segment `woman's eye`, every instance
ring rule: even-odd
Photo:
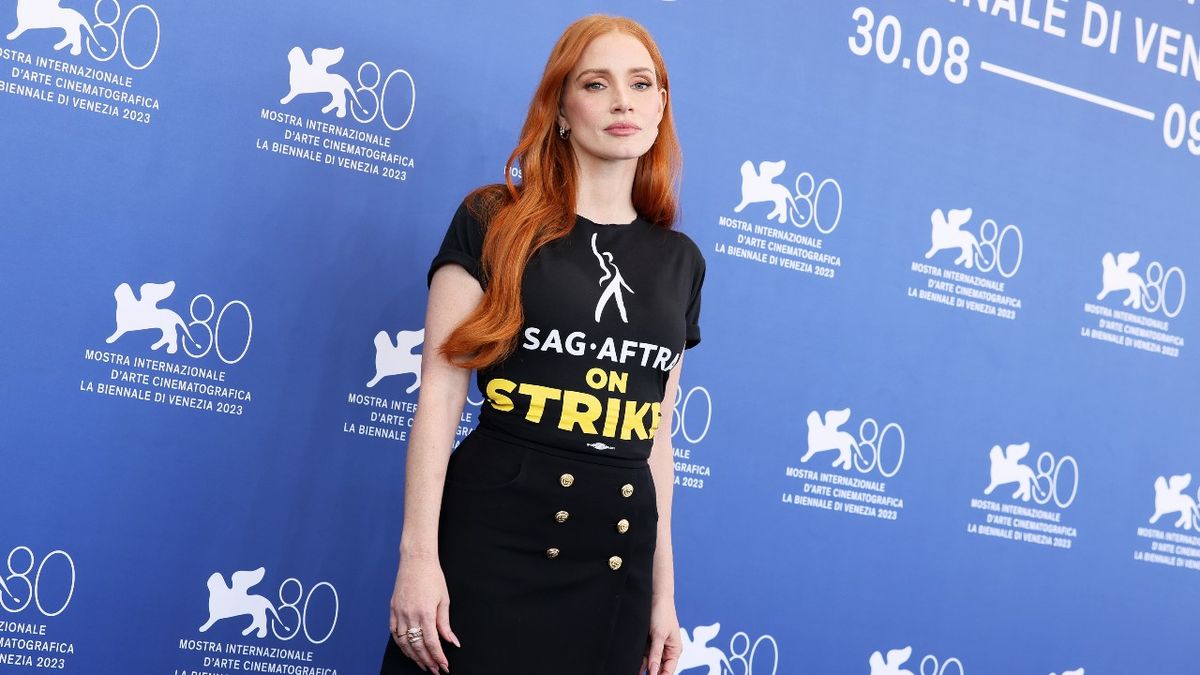
[[[602,86],[602,83],[598,82],[599,81],[589,82],[586,86],[585,84],[585,89],[591,89],[593,85],[598,85]]]
[[[643,90],[650,87],[650,83],[642,81],[638,81],[640,82],[635,83],[635,85],[644,85]]]

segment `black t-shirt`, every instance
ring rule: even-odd
[[[570,235],[539,248],[526,266],[522,286],[524,321],[515,352],[508,358],[476,373],[479,389],[485,396],[479,422],[531,440],[583,453],[640,459],[649,457],[668,378],[682,351],[700,343],[699,320],[705,261],[698,246],[686,235],[639,218],[628,224],[598,224],[578,215]],[[455,213],[443,242],[429,267],[427,283],[442,264],[453,262],[465,267],[486,290],[481,264],[484,230],[463,202]]]

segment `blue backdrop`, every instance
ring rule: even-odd
[[[378,669],[397,559],[407,433],[415,409],[427,266],[461,197],[474,186],[499,179],[551,45],[569,21],[594,10],[633,16],[653,32],[670,68],[674,109],[685,155],[681,226],[708,259],[700,347],[688,354],[677,409],[674,527],[677,604],[687,643],[680,673],[933,675],[1197,673],[1192,612],[1200,597],[1199,420],[1200,376],[1188,341],[1198,334],[1185,287],[1200,258],[1195,181],[1200,163],[1200,10],[1187,0],[614,2],[406,3],[293,1],[288,3],[6,0],[0,6],[2,296],[0,418],[0,671],[90,673],[370,673]],[[459,438],[474,428],[480,396],[472,391]]]

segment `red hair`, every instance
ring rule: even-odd
[[[482,265],[487,287],[482,302],[447,338],[437,350],[458,367],[483,369],[513,354],[524,318],[521,302],[521,287],[525,265],[540,247],[568,235],[575,224],[575,200],[578,178],[572,144],[557,138],[557,116],[567,75],[573,70],[587,47],[598,36],[613,32],[625,33],[642,42],[652,59],[658,86],[669,92],[654,144],[638,159],[632,189],[632,205],[640,217],[667,230],[675,223],[682,159],[671,112],[668,76],[663,58],[648,31],[638,23],[628,18],[596,14],[581,18],[567,27],[552,50],[529,108],[518,143],[505,164],[505,182],[481,186],[466,197],[468,207],[485,228]],[[512,181],[512,167],[518,161],[523,175],[519,188]]]

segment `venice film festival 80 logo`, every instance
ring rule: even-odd
[[[984,522],[968,521],[966,532],[970,534],[1062,549],[1070,549],[1078,535],[1077,529],[1066,521],[1068,510],[1077,498],[1080,480],[1079,462],[1071,455],[1056,456],[1050,451],[1040,451],[1033,466],[1023,463],[1031,449],[1030,441],[1004,446],[994,445],[988,453],[989,468],[987,485],[982,490],[982,495],[970,498],[970,508],[985,513]],[[1010,498],[1002,502],[987,498],[994,494],[1003,495],[1011,488]]]
[[[1149,517],[1148,526],[1138,526],[1137,531],[1140,547],[1134,550],[1134,560],[1162,566],[1200,571],[1200,489],[1195,496],[1187,491],[1193,481],[1191,472],[1168,476],[1158,476],[1153,483],[1153,514]]]
[[[220,305],[210,294],[196,293],[187,304],[187,320],[175,308],[158,306],[171,299],[176,287],[175,281],[142,283],[136,295],[128,282],[122,282],[115,288],[115,330],[104,340],[112,349],[85,347],[83,352],[90,369],[81,379],[79,389],[84,392],[231,415],[245,415],[252,400],[251,390],[235,384],[229,375],[234,371],[212,365],[215,360],[233,369],[248,356],[253,336],[253,317],[249,306],[242,300],[232,299]],[[147,346],[150,352],[165,353],[169,358],[156,358],[145,354]]]
[[[901,648],[888,650],[886,655],[880,651],[875,651],[869,656],[870,675],[915,675],[912,671],[904,667],[912,656],[913,647],[908,646]],[[951,657],[940,659],[936,655],[926,654],[919,663],[919,675],[966,675],[966,670],[961,660],[956,657]]]
[[[909,664],[914,650],[912,646],[906,646],[902,648],[888,650],[886,654],[878,650],[873,652],[867,660],[870,667],[869,675],[967,675],[967,670],[962,660],[956,657],[939,657],[933,654],[925,654],[917,664]],[[1085,675],[1085,669],[1081,668],[1062,671],[1061,675]],[[918,669],[915,672],[909,668],[914,666]]]
[[[413,425],[417,408],[417,396],[421,383],[421,354],[415,350],[424,347],[424,327],[413,330],[400,330],[393,334],[386,330],[377,331],[372,341],[374,366],[369,377],[364,374],[362,379],[364,390],[347,392],[345,399],[349,411],[342,423],[341,431],[345,433],[407,443],[409,431]],[[477,424],[477,412],[484,399],[474,400],[468,392],[466,407],[460,414],[460,420],[455,432],[456,442],[468,435]]]
[[[16,0],[16,26],[5,36],[9,42],[18,42],[26,51],[12,48],[0,50],[3,59],[14,64],[0,75],[0,92],[135,123],[150,124],[160,108],[159,99],[145,91],[130,73],[108,68],[121,62],[134,73],[149,68],[158,55],[162,32],[159,15],[153,7],[144,3],[125,7],[117,0],[97,0],[88,13],[70,6],[61,6],[62,0]],[[73,59],[66,60],[39,53],[46,45],[60,52],[64,49]],[[84,63],[84,53],[94,62],[103,66]],[[60,35],[61,39],[51,45],[46,42]],[[78,2],[80,8],[91,3]]]
[[[293,46],[287,53],[287,85],[277,103],[283,108],[261,107],[258,118],[272,125],[272,133],[257,137],[254,145],[258,150],[403,182],[415,167],[414,157],[395,147],[396,133],[406,128],[416,112],[416,83],[410,71],[398,66],[385,75],[377,62],[365,60],[355,69],[354,84],[341,69],[332,70],[342,62],[347,50],[341,46],[332,48]]]
[[[779,647],[774,637],[768,634],[761,635],[752,642],[748,633],[739,631],[730,636],[727,649],[709,643],[716,639],[721,629],[720,621],[712,624],[694,626],[689,637],[688,628],[680,627],[682,648],[676,671],[680,673],[694,670],[699,675],[701,668],[706,675],[720,675],[726,673],[736,673],[742,675],[777,675],[780,658]]]
[[[843,208],[843,196],[840,184],[833,178],[818,179],[810,171],[800,171],[789,186],[775,181],[787,171],[787,160],[761,161],[756,165],[749,159],[741,164],[740,199],[732,209],[734,215],[722,214],[716,222],[727,234],[726,240],[716,242],[715,252],[751,261],[766,266],[771,266],[831,279],[835,278],[842,261],[840,255],[828,251],[826,242],[840,224]],[[747,218],[765,218],[768,224],[752,221]]]
[[[315,664],[315,652],[305,647],[292,647],[269,643],[271,638],[284,643],[297,639],[314,646],[324,644],[335,632],[340,610],[339,595],[334,585],[326,580],[307,586],[295,576],[284,579],[274,591],[279,603],[252,589],[266,578],[265,566],[231,573],[227,583],[222,572],[213,572],[207,580],[208,599],[206,620],[196,629],[200,633],[213,633],[212,639],[184,637],[179,640],[178,649],[185,654],[203,654],[199,668],[266,672],[302,672],[325,675],[335,675],[338,669]],[[240,643],[227,640],[234,630],[241,638],[254,637],[258,642]],[[197,666],[190,665],[175,669],[176,675],[194,672]]]
[[[674,467],[674,486],[702,490],[712,475],[712,466],[703,460],[702,445],[710,430],[713,414],[713,398],[708,388],[701,385],[693,385],[685,391],[681,381],[676,391],[672,408],[671,433]]]
[[[370,377],[362,376],[363,388],[372,391],[352,390],[346,394],[346,402],[349,407],[348,418],[342,421],[341,432],[405,443],[415,418],[418,391],[421,383],[421,354],[415,351],[424,346],[424,327],[414,330],[400,330],[394,334],[384,330],[378,331],[373,338],[374,368]],[[475,422],[473,408],[462,411],[455,438],[462,438],[470,432]],[[478,406],[483,402],[467,399],[468,406]]]
[[[1002,227],[992,218],[984,218],[973,224],[973,208],[935,208],[930,215],[930,243],[921,260],[912,260],[910,270],[920,276],[921,282],[907,288],[907,296],[964,311],[1015,321],[1023,303],[1008,287],[1020,269],[1024,253],[1024,238],[1020,227],[1010,223]]]
[[[1156,260],[1145,265],[1142,272],[1136,269],[1142,260],[1141,251],[1135,250],[1120,252],[1105,252],[1100,261],[1100,287],[1095,299],[1084,303],[1084,312],[1096,322],[1082,326],[1080,333],[1082,337],[1170,357],[1179,357],[1185,338],[1171,331],[1170,321],[1181,314],[1186,297],[1186,278],[1183,270],[1177,266],[1168,266]]]
[[[774,637],[768,634],[760,636],[752,642],[748,634],[741,630],[730,637],[728,651],[710,643],[719,634],[721,623],[693,627],[690,638],[687,627],[681,628],[682,651],[676,672],[715,675],[730,673],[741,675],[775,675],[779,670],[780,656],[779,647]],[[865,659],[870,675],[967,675],[967,670],[962,660],[953,656],[926,654],[916,663],[910,663],[915,649],[910,645],[884,652],[876,650]],[[1084,667],[1061,671],[1061,675],[1086,675]],[[804,668],[793,665],[786,672],[807,673]],[[857,672],[850,668],[844,672]]]
[[[13,547],[4,558],[5,569],[0,575],[0,607],[7,616],[0,615],[0,665],[22,666],[43,669],[69,669],[74,651],[74,641],[60,634],[63,629],[56,623],[70,605],[76,588],[76,566],[71,554],[59,548],[39,557],[30,546],[19,545]]]
[[[888,481],[900,472],[905,459],[906,443],[904,430],[898,423],[890,422],[882,425],[872,417],[864,418],[859,424],[856,435],[840,428],[851,420],[851,408],[825,411],[824,415],[813,409],[807,416],[807,450],[800,459],[801,466],[787,466],[784,473],[788,478],[802,480],[800,493],[787,489],[782,496],[782,503],[896,521],[904,506],[904,499],[890,493]],[[829,456],[833,456],[832,467],[840,472],[824,471],[808,467]]]

